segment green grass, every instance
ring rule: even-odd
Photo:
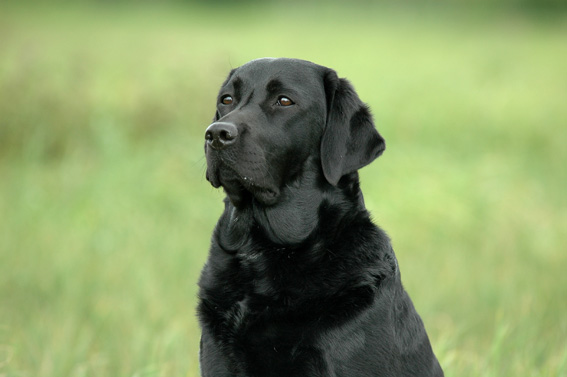
[[[213,116],[216,90],[230,69],[258,56],[299,57],[332,67],[352,81],[362,98],[372,107],[378,128],[389,145],[385,155],[361,172],[366,201],[376,221],[391,235],[402,270],[403,280],[427,326],[435,350],[448,376],[567,376],[567,168],[567,14],[531,14],[510,9],[379,6],[301,6],[293,4],[251,5],[243,10],[189,6],[121,6],[63,8],[0,6],[0,321],[0,376],[197,376],[199,331],[195,315],[196,282],[207,252],[210,234],[222,209],[222,193],[211,188],[204,178],[203,132]]]

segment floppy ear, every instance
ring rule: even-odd
[[[324,80],[327,103],[327,121],[321,144],[321,158],[324,175],[329,183],[336,185],[342,176],[355,171],[376,159],[385,149],[385,141],[376,130],[368,107],[361,101],[351,85],[346,79],[339,79],[335,71],[329,69],[325,74]]]

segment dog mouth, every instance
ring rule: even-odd
[[[222,187],[233,204],[237,205],[245,201],[246,197],[251,195],[263,205],[268,206],[275,204],[281,191],[275,186],[259,185],[257,180],[252,177],[238,173],[236,170],[223,164],[212,169],[207,169],[206,177],[213,187],[217,188]]]

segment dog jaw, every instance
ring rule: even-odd
[[[235,170],[229,167],[222,162],[208,161],[208,167],[206,173],[206,178],[214,188],[218,188],[222,186],[229,199],[238,208],[248,201],[246,199],[252,196],[263,206],[271,206],[277,203],[280,193],[280,189],[274,185],[261,185],[253,178],[241,175]]]

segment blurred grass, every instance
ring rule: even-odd
[[[383,5],[295,4],[249,4],[244,7],[185,5],[84,4],[64,7],[0,5],[0,321],[0,376],[198,376],[198,330],[195,315],[196,281],[207,252],[210,234],[220,213],[222,193],[212,189],[204,179],[203,130],[212,118],[217,88],[231,68],[262,55],[299,57],[332,67],[352,81],[363,99],[372,106],[378,128],[389,142],[386,154],[361,172],[366,201],[376,221],[393,237],[405,284],[427,326],[434,347],[448,376],[567,376],[567,249],[567,168],[567,106],[567,15],[562,12],[533,14],[511,8]]]

